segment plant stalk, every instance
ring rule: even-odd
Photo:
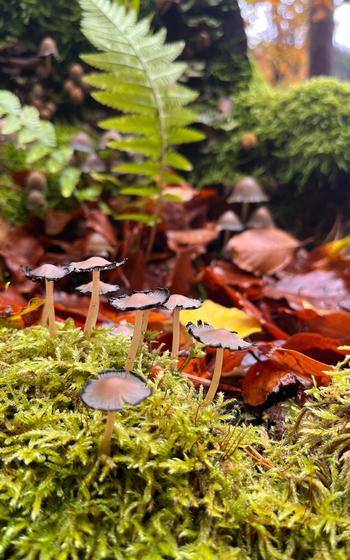
[[[54,281],[46,279],[45,278],[46,300],[48,318],[49,332],[51,336],[55,336],[56,332],[55,316],[54,301]]]
[[[92,290],[90,303],[88,312],[84,328],[84,332],[88,338],[90,336],[93,328],[95,328],[97,320],[99,310],[100,294],[99,296],[100,270],[93,270],[92,277]]]
[[[172,347],[171,356],[174,360],[178,358],[179,347],[180,337],[180,310],[178,309],[174,309],[173,314],[173,332]]]
[[[114,426],[115,422],[115,412],[110,410],[107,414],[106,424],[103,438],[100,450],[100,453],[109,456],[111,455],[111,440]]]
[[[206,403],[211,403],[213,400],[216,394],[220,380],[222,370],[223,360],[223,356],[224,348],[217,348],[215,360],[214,372],[205,400]]]
[[[139,348],[140,342],[142,335],[143,319],[144,311],[138,309],[135,314],[135,323],[133,336],[125,366],[125,370],[129,372],[133,369],[138,348]]]

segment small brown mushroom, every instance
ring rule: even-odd
[[[84,75],[84,70],[81,64],[77,63],[75,63],[70,66],[68,71],[70,76],[75,82],[80,83]]]
[[[30,191],[34,190],[44,192],[46,192],[48,188],[48,185],[46,177],[44,173],[35,169],[28,174],[26,181],[25,186],[26,191]]]
[[[169,297],[169,291],[164,288],[156,288],[155,290],[137,291],[130,294],[117,297],[113,297],[109,299],[109,302],[112,306],[120,311],[135,311],[135,323],[134,332],[125,367],[126,371],[131,371],[134,365],[137,352],[139,347],[142,343],[144,333],[147,328],[148,313],[145,320],[145,312],[153,308],[159,307],[165,304]]]
[[[217,227],[219,230],[224,232],[223,246],[225,246],[229,239],[230,233],[243,231],[244,227],[241,221],[235,212],[229,210],[221,215],[217,223]]]
[[[180,337],[180,311],[186,309],[188,310],[193,309],[197,309],[201,307],[203,303],[202,300],[190,298],[179,294],[171,294],[167,302],[162,306],[173,313],[173,333],[172,346],[171,357],[177,360],[178,356]]]
[[[249,204],[255,203],[259,203],[268,201],[268,197],[263,191],[259,183],[252,177],[247,176],[242,178],[236,182],[232,191],[227,200],[228,204],[235,203],[242,203],[242,212],[241,217],[243,222],[245,223],[248,215]]]
[[[252,346],[251,344],[239,338],[235,331],[229,331],[225,329],[215,329],[208,324],[201,321],[200,320],[196,326],[191,322],[187,324],[187,329],[190,335],[198,341],[206,345],[217,349],[213,376],[206,396],[205,401],[208,403],[212,402],[215,396],[220,380],[223,362],[223,352],[225,348],[233,351],[246,349]]]
[[[111,262],[101,257],[95,256],[96,257],[91,257],[83,261],[73,262],[70,265],[72,271],[77,272],[92,272],[92,287],[90,304],[84,328],[85,335],[90,337],[92,330],[96,324],[98,315],[100,298],[100,272],[102,271],[111,270],[123,265],[126,261],[126,259],[120,262]]]
[[[93,153],[87,157],[82,166],[81,169],[84,173],[98,172],[102,173],[102,172],[106,171],[106,166],[104,161],[100,157]]]
[[[94,152],[94,146],[92,140],[88,134],[83,131],[80,131],[75,134],[72,138],[70,142],[70,146],[73,150],[81,152],[92,153]]]
[[[49,323],[49,331],[52,336],[56,334],[54,299],[54,282],[67,276],[72,270],[69,266],[57,266],[50,264],[44,264],[34,269],[24,268],[24,272],[25,276],[33,281],[40,281],[45,279],[45,285],[46,293],[45,302],[42,314],[41,323],[43,326]]]
[[[39,45],[38,54],[40,57],[44,57],[53,56],[58,59],[58,52],[57,45],[54,39],[50,37],[46,37],[41,40],[41,41]]]
[[[247,228],[256,228],[254,229],[269,227],[275,227],[274,221],[270,212],[266,206],[262,206],[254,211],[249,219],[247,223]]]
[[[123,369],[102,371],[97,378],[86,382],[80,394],[80,398],[87,407],[107,412],[107,420],[103,438],[100,450],[101,454],[111,455],[111,441],[115,420],[115,412],[121,410],[127,405],[136,405],[141,403],[152,394],[151,388],[147,386],[142,378],[133,372],[127,372]]]

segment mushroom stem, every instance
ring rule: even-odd
[[[179,346],[180,336],[180,309],[174,309],[173,314],[173,333],[172,346],[171,357],[175,359],[179,358],[178,357]]]
[[[215,361],[214,372],[205,400],[208,403],[212,402],[215,396],[220,380],[222,370],[223,360],[223,356],[224,348],[217,348]]]
[[[135,321],[134,332],[125,366],[125,371],[130,372],[133,368],[137,351],[139,347],[142,334],[143,320],[144,310],[136,310],[135,317]]]
[[[103,438],[100,450],[101,454],[104,454],[110,456],[111,452],[111,440],[114,426],[115,422],[115,412],[113,411],[109,411],[107,415],[107,417],[105,429]]]
[[[144,336],[147,329],[149,319],[150,311],[151,310],[147,310],[143,312],[142,330],[139,345],[139,347],[140,349],[142,345],[144,340]]]
[[[53,336],[56,334],[55,316],[54,301],[54,282],[51,280],[45,279],[46,299],[46,304],[48,316],[49,330],[50,335]]]
[[[99,294],[100,272],[99,270],[93,270],[92,275],[92,290],[90,303],[88,312],[85,323],[84,330],[85,333],[88,338],[91,334],[92,330],[96,325],[98,315],[99,307],[99,301],[100,297]]]
[[[247,220],[248,215],[249,203],[250,202],[243,202],[242,204],[241,213],[241,217],[243,224],[245,224]]]
[[[42,326],[46,326],[48,321],[48,308],[46,298],[44,304],[42,311],[42,314],[39,323]]]

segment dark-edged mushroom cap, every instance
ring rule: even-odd
[[[218,229],[222,231],[243,231],[244,227],[241,221],[235,212],[228,210],[220,216],[219,221],[218,219],[217,225]]]
[[[98,256],[94,256],[84,260],[70,263],[71,269],[76,272],[90,272],[94,270],[104,271],[107,270],[111,270],[123,265],[128,259],[118,262],[114,261],[112,262],[108,260]]]
[[[88,407],[104,411],[115,411],[123,409],[127,405],[138,405],[152,394],[152,389],[146,385],[142,378],[133,372],[127,372],[123,369],[115,370],[104,370],[97,378],[86,382],[80,394],[80,398]]]
[[[181,310],[185,309],[189,310],[193,309],[197,309],[203,305],[203,301],[199,299],[190,298],[179,294],[171,294],[167,302],[162,306],[172,312],[175,310]]]
[[[268,201],[268,197],[263,191],[259,183],[252,177],[247,176],[242,178],[236,182],[232,191],[227,200],[228,203],[257,203],[264,202]]]
[[[57,45],[54,39],[50,37],[46,37],[41,40],[41,41],[39,45],[38,52],[38,56],[42,57],[53,56],[58,59],[58,52]]]
[[[113,285],[100,281],[99,284],[99,295],[103,295],[111,293],[116,292],[121,288],[117,285]],[[76,287],[76,290],[83,294],[92,294],[92,289],[93,283],[92,281],[90,282]]]
[[[201,321],[196,325],[190,321],[186,326],[189,334],[198,341],[208,346],[215,348],[224,348],[232,350],[243,350],[252,346],[251,344],[239,338],[235,331],[229,331],[225,329],[215,329],[208,324]]]
[[[39,281],[45,279],[53,281],[56,281],[68,275],[72,270],[69,265],[63,266],[58,266],[51,264],[45,264],[33,269],[26,267],[23,269],[25,276],[33,281]]]
[[[92,140],[88,134],[83,131],[80,131],[75,134],[72,138],[70,142],[70,146],[73,150],[83,152],[89,153],[93,153],[94,151],[94,146]]]
[[[81,169],[83,173],[98,172],[104,172],[106,169],[106,165],[105,163],[100,157],[93,153],[91,153],[86,159],[82,165]]]
[[[254,211],[249,219],[247,223],[247,228],[254,228],[275,227],[275,224],[273,220],[272,216],[270,212],[266,206],[262,206]]]
[[[121,311],[131,311],[151,309],[165,304],[169,298],[169,291],[165,288],[157,288],[153,290],[139,291],[132,292],[131,294],[118,297],[113,297],[109,299],[109,302],[112,306]]]

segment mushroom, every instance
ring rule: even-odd
[[[172,345],[171,358],[178,358],[179,345],[180,335],[180,311],[186,309],[188,310],[193,309],[197,309],[202,306],[203,303],[202,300],[197,299],[189,298],[185,296],[177,294],[171,294],[167,302],[162,306],[173,313],[173,334]]]
[[[99,143],[98,148],[102,150],[108,147],[109,142],[113,141],[117,141],[121,140],[121,136],[117,131],[113,130],[108,130],[102,134]]]
[[[83,173],[98,172],[102,172],[106,171],[106,167],[105,163],[100,157],[93,153],[87,157],[82,166],[81,169]]]
[[[235,212],[228,210],[221,215],[217,223],[217,228],[221,231],[225,231],[224,236],[223,245],[225,246],[229,240],[229,236],[230,232],[238,232],[243,231],[244,227],[241,221]]]
[[[43,172],[36,170],[32,170],[28,175],[26,179],[25,186],[26,191],[30,191],[34,190],[39,191],[44,193],[47,192],[48,188],[47,178]]]
[[[242,211],[241,216],[243,223],[247,219],[249,204],[255,203],[259,203],[268,201],[268,196],[264,193],[256,179],[252,177],[247,176],[242,178],[236,182],[232,191],[227,200],[228,204],[235,203],[242,203]]]
[[[152,390],[147,386],[142,378],[133,372],[127,372],[122,369],[116,370],[112,369],[101,372],[97,378],[86,382],[80,394],[80,398],[85,405],[91,408],[103,411],[107,411],[107,419],[103,438],[100,450],[101,454],[110,455],[111,449],[111,439],[115,422],[115,412],[123,409],[127,404],[136,405],[141,403],[152,394]]]
[[[43,57],[48,57],[53,56],[58,59],[58,52],[57,45],[54,39],[50,37],[46,37],[41,40],[41,41],[39,45],[38,52],[38,56]]]
[[[191,322],[187,324],[187,329],[190,335],[198,341],[206,345],[217,349],[216,353],[214,371],[213,375],[205,400],[208,403],[212,402],[215,396],[219,383],[221,375],[223,362],[223,353],[225,348],[233,351],[246,349],[252,346],[251,344],[239,338],[235,331],[229,331],[225,329],[215,329],[208,324],[201,321],[200,320],[196,326]]]
[[[137,351],[141,343],[142,343],[143,335],[147,327],[148,318],[148,314],[146,314],[146,319],[144,312],[156,307],[159,307],[165,304],[169,297],[169,291],[165,288],[156,288],[155,290],[137,291],[133,292],[129,295],[124,295],[117,297],[113,297],[109,299],[109,303],[115,308],[120,311],[135,311],[135,323],[134,332],[129,351],[125,367],[126,371],[131,371],[134,365]]]
[[[119,291],[121,286],[105,283],[101,281],[99,283],[99,296],[104,295]],[[91,294],[92,292],[93,283],[91,280],[91,282],[81,285],[75,288],[77,292],[78,291],[83,294]]]
[[[33,281],[40,281],[45,279],[45,289],[46,291],[45,302],[42,314],[41,323],[43,326],[49,323],[49,329],[50,335],[54,336],[56,333],[54,299],[54,282],[68,275],[73,270],[68,266],[58,266],[50,264],[44,264],[34,269],[24,268],[24,272],[25,276]]]
[[[83,261],[73,262],[70,265],[73,272],[92,272],[92,284],[90,304],[84,328],[84,331],[87,336],[90,336],[93,328],[95,327],[97,320],[99,308],[100,292],[100,271],[111,270],[123,265],[126,261],[126,259],[120,262],[111,262],[99,256],[91,257]]]
[[[273,220],[272,216],[270,212],[266,206],[262,206],[254,211],[251,216],[247,223],[247,228],[256,228],[275,227],[275,224]]]
[[[73,150],[81,152],[92,153],[94,152],[94,146],[92,140],[88,134],[83,131],[80,131],[75,134],[72,138],[70,142],[70,146]]]

